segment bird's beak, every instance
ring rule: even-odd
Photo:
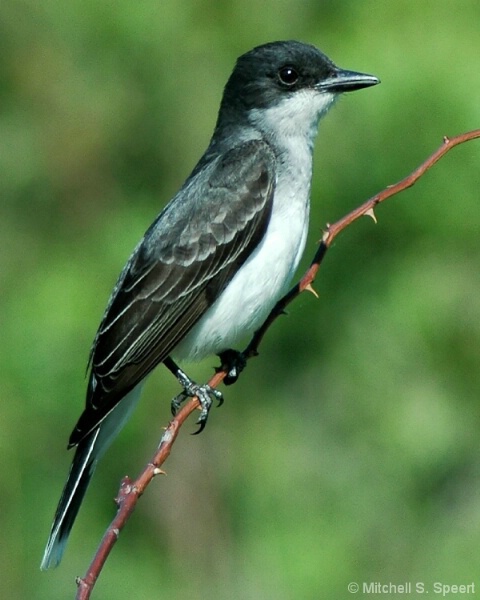
[[[337,68],[332,76],[320,82],[316,87],[320,91],[335,93],[337,93],[353,91],[378,84],[380,81],[377,77],[362,73],[352,71],[344,70]]]

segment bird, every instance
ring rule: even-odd
[[[239,57],[224,88],[214,132],[206,150],[181,188],[155,219],[131,255],[114,286],[90,353],[85,407],[69,439],[68,448],[76,448],[69,474],[58,505],[40,567],[44,570],[59,565],[72,527],[97,463],[130,416],[139,399],[144,379],[161,362],[176,376],[184,391],[171,402],[174,413],[184,398],[196,395],[200,403],[199,430],[204,428],[213,399],[222,402],[222,394],[206,385],[197,385],[177,364],[182,361],[195,361],[215,353],[229,363],[230,384],[243,367],[241,352],[232,350],[238,341],[258,328],[281,296],[287,291],[305,247],[308,229],[314,143],[320,121],[341,94],[379,84],[377,76],[341,69],[313,45],[297,41],[275,41],[258,46]]]

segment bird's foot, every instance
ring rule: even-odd
[[[218,355],[221,361],[221,365],[216,371],[226,371],[227,374],[222,382],[226,385],[230,385],[236,382],[240,374],[245,368],[247,361],[246,357],[242,352],[232,349],[228,349]]]
[[[220,391],[213,388],[209,384],[200,385],[191,380],[180,368],[176,374],[180,383],[183,387],[183,392],[178,395],[172,400],[171,405],[172,414],[175,416],[181,405],[187,398],[197,397],[199,401],[201,410],[199,419],[197,421],[199,428],[194,434],[198,434],[202,432],[206,425],[209,413],[213,400],[218,400],[218,406],[224,403],[223,395]]]

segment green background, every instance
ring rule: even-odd
[[[114,509],[112,499],[124,474],[135,476],[150,457],[169,418],[169,401],[179,388],[165,368],[150,376],[138,411],[98,468],[60,568],[41,574],[39,565],[52,517],[71,459],[65,444],[84,403],[84,374],[90,345],[115,279],[137,240],[186,177],[209,141],[223,87],[237,56],[258,44],[277,39],[299,39],[317,45],[342,67],[379,75],[382,85],[344,97],[322,123],[316,148],[310,235],[303,267],[308,263],[323,228],[378,191],[406,175],[440,145],[442,137],[480,127],[480,6],[478,1],[372,1],[232,0],[225,2],[142,0],[43,2],[2,0],[0,7],[0,507],[0,579],[3,598],[56,600],[75,597],[74,575],[83,575]],[[480,593],[480,373],[480,238],[479,234],[480,140],[455,149],[410,190],[378,207],[378,225],[365,218],[350,227],[331,248],[315,286],[321,299],[305,293],[269,333],[257,358],[227,395],[223,408],[213,410],[205,433],[192,437],[193,419],[186,424],[165,467],[168,476],[154,480],[120,538],[97,585],[94,598],[247,599],[284,600],[355,597],[347,591],[348,582],[412,582],[475,583]],[[190,370],[196,379],[207,380],[217,360],[210,359]]]

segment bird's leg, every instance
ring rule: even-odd
[[[231,349],[228,349],[218,354],[221,361],[221,365],[216,371],[225,371],[227,374],[222,382],[226,385],[230,385],[236,382],[240,374],[246,366],[247,360],[243,352]]]
[[[200,403],[201,411],[200,416],[197,422],[200,426],[196,434],[200,433],[205,427],[210,409],[212,404],[212,399],[218,400],[218,407],[223,403],[223,396],[221,392],[213,388],[209,384],[200,385],[191,380],[183,370],[175,363],[171,357],[164,360],[164,364],[175,376],[183,388],[182,393],[173,398],[171,405],[172,414],[175,415],[183,402],[188,398],[198,397]]]

